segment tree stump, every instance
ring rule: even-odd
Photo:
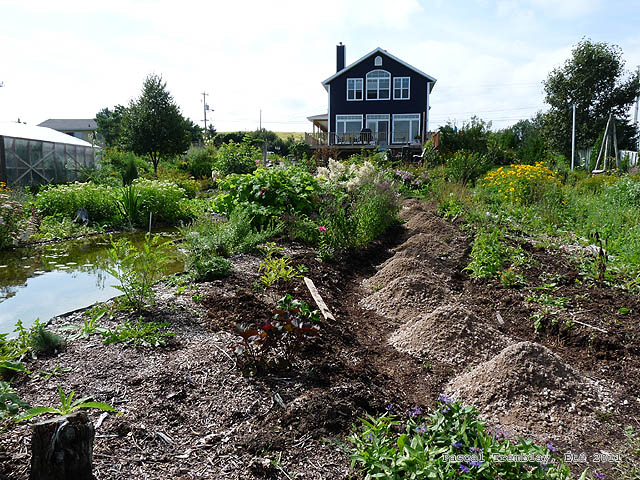
[[[71,414],[38,423],[33,426],[32,441],[32,454],[30,480],[93,480],[92,469],[92,463],[93,445],[95,433],[94,427],[84,412],[79,411]]]

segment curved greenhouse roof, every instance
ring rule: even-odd
[[[0,126],[0,180],[10,186],[31,186],[50,183],[62,183],[77,180],[82,177],[84,171],[95,167],[95,155],[96,149],[87,141],[54,130],[49,128],[16,123],[2,122]]]
[[[86,147],[92,147],[91,143],[57,131],[50,128],[11,122],[0,122],[0,136],[24,139],[29,140],[36,140],[55,143],[81,146]]]

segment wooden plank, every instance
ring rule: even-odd
[[[325,320],[329,319],[335,321],[335,317],[331,313],[328,308],[326,304],[320,295],[312,280],[304,276],[304,281],[311,294],[315,301],[321,313]]]

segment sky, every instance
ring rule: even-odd
[[[379,47],[437,79],[431,98],[431,130],[449,122],[460,125],[474,114],[491,123],[494,129],[503,128],[545,109],[542,81],[570,57],[571,49],[583,38],[619,45],[628,70],[640,66],[640,0],[459,0],[361,0],[288,1],[111,0],[104,2],[69,0],[0,0],[0,101],[0,121],[22,121],[35,125],[49,118],[93,118],[102,108],[128,103],[139,95],[146,75],[161,74],[183,114],[201,125],[204,118],[202,92],[208,93],[209,119],[219,131],[256,130],[262,113],[262,127],[276,131],[311,131],[311,124],[306,117],[327,112],[327,93],[320,83],[335,73],[337,43],[345,43],[347,65]]]

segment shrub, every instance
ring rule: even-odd
[[[486,173],[491,167],[491,162],[488,156],[480,153],[460,150],[449,156],[446,161],[445,172],[446,178],[450,181],[466,184],[470,183],[473,185],[478,178]]]
[[[121,283],[116,288],[124,293],[126,305],[133,310],[140,311],[146,306],[153,304],[155,294],[152,288],[153,284],[162,277],[167,263],[167,251],[173,242],[168,241],[163,243],[161,237],[157,236],[152,237],[147,233],[146,240],[139,251],[130,240],[124,238],[115,242],[111,239],[111,248],[108,253],[113,266],[106,269]]]
[[[582,194],[597,194],[603,192],[607,187],[616,183],[621,178],[614,176],[601,174],[603,175],[591,175],[577,182],[575,186],[575,192]]]
[[[53,216],[58,214],[74,219],[77,211],[82,208],[86,209],[90,222],[116,223],[121,219],[116,205],[119,191],[111,186],[88,183],[76,183],[61,185],[51,185],[43,186],[35,200],[35,205],[39,214],[43,216]]]
[[[191,150],[184,156],[179,168],[187,172],[196,179],[203,178],[209,178],[211,175],[214,163],[216,159],[216,149],[212,146],[205,148],[199,148]]]
[[[132,183],[139,195],[139,200],[138,215],[136,219],[136,223],[143,226],[148,224],[149,220],[149,214],[153,213],[153,221],[169,224],[175,224],[182,220],[187,220],[188,218],[183,200],[185,200],[185,191],[173,182],[169,181],[141,179],[138,179]]]
[[[508,201],[513,203],[530,204],[543,199],[545,192],[560,185],[553,172],[540,161],[535,165],[511,165],[507,167],[501,167],[496,170],[489,172],[482,181],[481,186],[485,190],[494,194],[499,201]]]
[[[239,366],[258,368],[265,367],[269,361],[278,361],[283,360],[287,365],[291,365],[308,339],[318,335],[320,329],[318,312],[310,310],[309,306],[303,301],[295,299],[288,294],[280,299],[271,319],[261,324],[240,325],[235,329],[242,339],[235,349],[235,353],[240,357]]]
[[[0,182],[0,249],[17,245],[20,238],[21,225],[24,219],[24,207],[19,203],[12,200],[8,193],[3,193],[9,191],[4,183]]]
[[[247,174],[253,172],[257,167],[257,163],[262,157],[260,150],[246,142],[236,143],[232,140],[227,143],[220,145],[215,157],[213,165],[213,169],[222,175],[235,174]]]
[[[262,274],[260,278],[260,283],[266,288],[280,282],[285,282],[293,279],[303,277],[302,273],[306,271],[306,267],[298,264],[295,268],[290,264],[291,260],[287,255],[283,255],[280,248],[275,247],[275,244],[270,244],[264,259],[259,266],[258,272]]]
[[[505,438],[503,432],[490,433],[473,406],[465,406],[441,394],[437,409],[425,416],[418,407],[414,408],[404,422],[392,412],[376,417],[368,415],[347,439],[354,445],[351,451],[352,468],[356,466],[368,479],[381,478],[396,480],[415,478],[455,479],[459,478],[520,480],[553,478],[559,480],[568,480],[572,478],[569,468],[558,458],[553,458],[554,447],[550,443],[543,447],[521,439],[517,443]],[[509,460],[517,457],[519,461]]]
[[[188,268],[189,271],[193,272],[196,280],[203,281],[208,281],[228,277],[231,273],[233,268],[231,262],[222,257],[213,255],[203,255],[192,255],[189,257]]]
[[[32,353],[35,357],[51,355],[65,349],[66,342],[64,338],[44,328],[44,325],[37,325],[31,332],[31,345]]]
[[[299,167],[287,168],[260,168],[251,174],[241,175],[237,174],[231,175],[220,181],[220,189],[227,192],[214,199],[214,207],[216,211],[228,214],[237,208],[246,210],[252,218],[252,223],[257,226],[268,224],[273,217],[279,217],[284,214],[301,214],[309,216],[317,209],[313,197],[322,190],[318,182],[310,173]]]
[[[633,207],[640,207],[640,180],[637,179],[631,176],[625,176],[619,181],[611,184],[604,188],[604,197],[612,203],[620,206]]]

